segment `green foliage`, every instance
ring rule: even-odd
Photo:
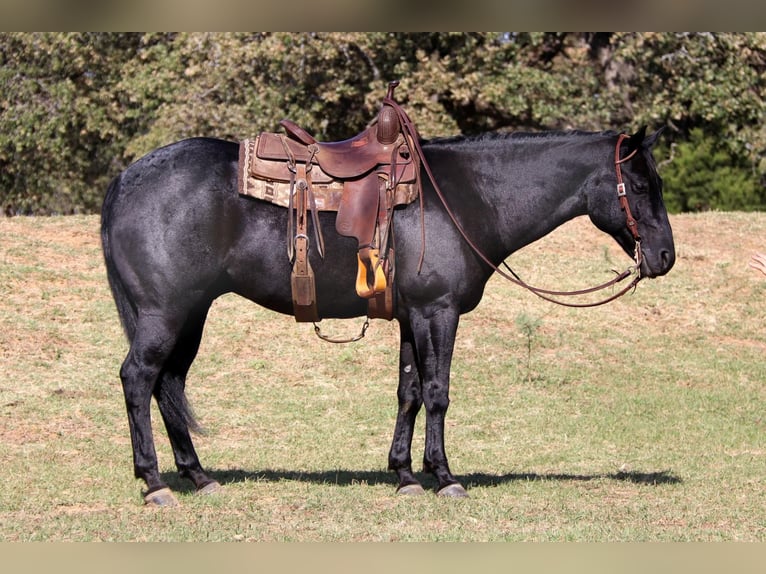
[[[738,165],[737,158],[732,156],[718,137],[704,133],[700,127],[691,131],[689,142],[681,142],[674,146],[671,158],[662,171],[664,182],[664,195],[668,209],[677,212],[719,210],[731,211],[735,210],[748,211],[766,209],[766,190],[760,185],[751,170],[745,165]]]
[[[125,121],[125,108],[112,89],[121,68],[139,37],[131,34],[3,33],[0,38],[0,201],[5,211],[13,213],[56,212],[60,213],[91,212],[98,209],[105,184],[119,166],[112,158],[120,158],[125,142],[125,130],[135,126]]]
[[[526,342],[526,363],[527,383],[531,382],[532,378],[531,361],[533,342],[542,324],[542,319],[528,314],[525,312],[520,312],[515,318],[515,322],[516,326],[523,335]]]
[[[64,213],[97,211],[108,180],[133,160],[156,147],[190,136],[204,135],[239,140],[261,130],[275,130],[280,119],[288,116],[322,139],[342,139],[360,130],[374,116],[390,79],[402,80],[397,94],[425,137],[503,129],[618,129],[631,131],[644,124],[667,127],[666,144],[688,143],[695,127],[719,137],[712,151],[731,158],[724,163],[730,174],[706,176],[711,180],[722,176],[731,190],[737,177],[749,182],[738,200],[715,195],[716,202],[671,202],[679,209],[703,209],[742,205],[742,209],[758,208],[766,179],[766,131],[763,120],[766,62],[766,34],[762,33],[337,33],[0,33],[0,203],[7,213]]]

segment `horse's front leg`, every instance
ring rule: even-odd
[[[411,447],[416,419],[422,405],[422,383],[416,356],[413,335],[409,326],[404,322],[400,322],[400,345],[399,382],[397,394],[398,402],[398,410],[393,440],[389,454],[389,469],[396,472],[399,480],[397,493],[411,495],[423,494],[424,490],[414,475],[412,470]]]
[[[446,414],[449,404],[450,368],[459,318],[458,310],[453,306],[446,305],[435,308],[428,308],[411,312],[410,321],[422,382],[422,396],[426,409],[426,428],[424,462],[424,470],[433,474],[438,481],[437,492],[441,496],[466,497],[467,493],[450,471],[444,445],[444,430]]]

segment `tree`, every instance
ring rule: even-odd
[[[11,213],[56,213],[91,212],[98,209],[108,173],[119,166],[113,159],[121,155],[124,112],[123,103],[114,98],[112,89],[123,63],[131,57],[139,36],[134,34],[1,33],[0,39],[0,200],[5,211]]]
[[[730,170],[726,185],[702,202],[683,197],[689,187],[671,173],[665,174],[667,193],[676,209],[711,209],[733,204],[748,209],[766,205],[766,130],[763,119],[766,66],[766,34],[762,33],[340,33],[178,33],[116,34],[94,33],[0,34],[0,200],[8,213],[62,213],[97,211],[108,180],[136,158],[156,147],[187,137],[200,135],[239,140],[263,130],[276,130],[280,119],[287,116],[325,140],[342,139],[360,131],[377,111],[390,79],[402,80],[397,95],[425,138],[491,130],[610,129],[633,131],[642,125],[669,127],[657,154],[665,171],[681,169],[679,163],[703,165],[691,156],[709,152],[716,157],[705,169]],[[735,183],[747,192],[732,203],[724,196],[734,192]],[[695,152],[687,144],[701,146]]]

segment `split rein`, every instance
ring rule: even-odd
[[[630,136],[619,134],[616,146],[614,162],[617,180],[617,196],[626,217],[626,224],[635,240],[634,263],[622,272],[609,281],[593,287],[574,291],[560,291],[544,289],[527,284],[503,261],[503,265],[508,272],[503,271],[488,258],[470,238],[448,205],[438,185],[422,150],[416,128],[406,113],[393,99],[385,98],[384,103],[391,106],[396,111],[412,152],[413,160],[421,163],[429,178],[438,197],[451,220],[463,238],[476,254],[491,268],[501,276],[513,283],[526,289],[542,299],[565,307],[584,308],[600,306],[615,300],[634,289],[642,278],[640,271],[643,258],[641,247],[641,240],[637,227],[637,222],[631,212],[621,171],[621,164],[629,160],[637,153],[636,149],[624,158],[619,158],[621,143]],[[579,296],[600,291],[616,285],[632,275],[636,275],[629,284],[610,296],[599,301],[587,303],[574,303],[560,300],[557,298]],[[358,341],[364,337],[369,326],[369,318],[367,318],[360,333],[355,337],[339,339],[332,338],[324,335],[318,325],[314,324],[315,334],[322,340],[332,343],[348,343]],[[425,233],[422,186],[420,179],[420,170],[416,169],[417,184],[420,189],[421,232],[422,248],[418,268],[420,272],[425,254]]]
[[[624,158],[620,158],[620,148],[623,141],[630,136],[623,134],[619,135],[615,149],[615,158],[614,162],[617,179],[617,193],[620,204],[626,216],[626,223],[635,241],[634,264],[605,283],[586,289],[571,291],[555,291],[532,286],[523,281],[504,261],[503,264],[509,272],[503,271],[488,258],[470,238],[448,205],[424,156],[415,127],[403,109],[394,101],[387,98],[383,102],[390,105],[397,111],[401,124],[414,148],[414,155],[421,163],[429,178],[438,197],[453,223],[465,241],[482,260],[502,277],[528,290],[542,299],[563,306],[581,308],[594,307],[606,304],[622,296],[636,287],[641,278],[640,269],[643,258],[641,247],[641,240],[637,227],[637,223],[631,212],[626,193],[626,187],[622,179],[621,164],[632,158],[636,154],[637,148]],[[589,303],[570,303],[556,298],[578,296],[604,290],[619,283],[632,275],[636,275],[628,285],[605,299]],[[420,257],[419,269],[423,262],[425,247],[425,230],[422,218],[422,190],[421,192],[421,222],[423,250]]]
[[[619,158],[621,143],[630,136],[620,133],[615,149],[615,158],[614,162],[617,180],[617,195],[622,209],[626,217],[626,224],[634,239],[635,244],[634,257],[634,263],[621,273],[615,271],[616,275],[613,279],[600,285],[586,289],[571,291],[553,291],[530,286],[520,279],[512,269],[504,262],[502,263],[515,278],[510,277],[492,265],[501,275],[515,283],[529,290],[540,298],[559,305],[570,307],[583,308],[601,306],[617,299],[635,288],[641,279],[640,269],[643,258],[641,247],[641,240],[637,227],[637,220],[633,217],[627,198],[626,187],[623,181],[621,169],[621,164],[632,158],[638,150],[634,150],[624,158]],[[634,279],[624,288],[605,299],[590,303],[572,303],[558,300],[551,297],[576,296],[596,292],[614,286],[635,273]]]

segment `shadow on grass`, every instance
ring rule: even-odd
[[[361,484],[376,485],[389,485],[393,490],[397,485],[396,476],[393,472],[379,471],[357,471],[345,470],[310,472],[279,470],[250,471],[235,469],[231,470],[213,470],[208,473],[223,485],[248,481],[259,482],[272,482],[291,481],[342,486]],[[652,486],[681,484],[682,480],[668,470],[653,472],[637,472],[639,471],[589,474],[547,473],[513,473],[501,475],[478,473],[456,475],[457,479],[469,489],[473,487],[494,487],[508,483],[522,481],[541,481],[584,482],[600,480],[612,480]],[[181,492],[194,490],[189,481],[179,479],[177,473],[163,473],[162,477],[172,489]],[[419,474],[418,478],[426,489],[433,489],[436,485],[435,479],[429,474]]]

